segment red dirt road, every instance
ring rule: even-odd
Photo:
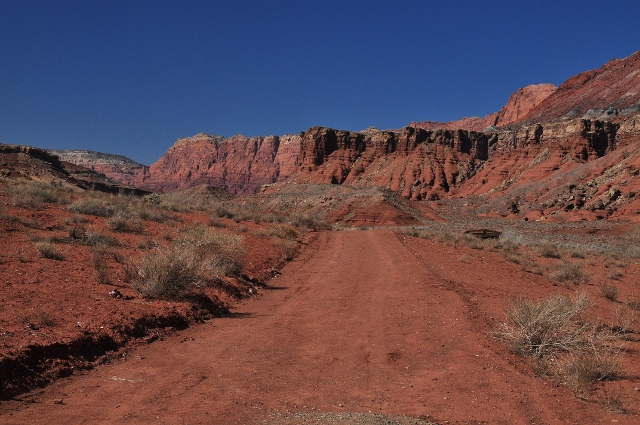
[[[535,377],[525,363],[512,356],[490,336],[483,305],[466,302],[459,286],[453,287],[388,230],[321,232],[310,247],[297,259],[284,268],[282,275],[272,280],[262,298],[237,306],[232,317],[215,319],[127,353],[126,360],[58,381],[30,398],[36,403],[10,402],[0,406],[0,423],[221,423],[285,423],[278,412],[363,412],[420,416],[435,422],[511,424],[518,423],[605,423],[616,417],[623,423],[634,418],[616,416],[603,411],[602,407],[577,400],[567,389]]]

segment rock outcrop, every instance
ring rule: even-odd
[[[122,184],[109,178],[103,174],[75,164],[60,160],[58,156],[46,150],[27,146],[0,144],[0,176],[13,177],[57,183],[66,182],[84,189],[90,189],[115,194],[133,195],[140,196],[148,194],[145,190]]]
[[[137,176],[135,182],[137,186],[156,191],[171,191],[205,184],[225,188],[234,194],[242,194],[257,193],[263,185],[285,180],[296,170],[301,137],[295,135],[256,137],[251,138],[239,135],[227,139],[223,137],[199,134],[190,138],[179,139],[157,162]]]
[[[497,112],[488,115],[482,118],[476,117],[464,118],[460,120],[448,122],[435,122],[431,121],[417,122],[411,122],[410,127],[429,129],[465,129],[477,131],[481,131],[489,127],[502,127],[519,121],[528,116],[531,110],[556,91],[557,87],[552,84],[539,84],[537,85],[532,85],[519,89],[510,96],[506,104]]]
[[[314,127],[301,134],[300,171],[296,176],[295,181],[310,183],[326,183],[356,185],[375,185],[389,188],[411,199],[436,199],[447,193],[452,185],[457,185],[469,178],[482,163],[488,159],[489,140],[486,134],[464,130],[426,130],[409,127],[396,131],[382,131],[362,133],[319,127]]]
[[[144,172],[146,166],[136,162],[124,156],[97,152],[86,150],[48,150],[48,152],[57,156],[63,161],[81,166],[105,175],[110,178],[128,185],[132,185],[138,175]]]
[[[613,119],[620,115],[625,116],[637,114],[640,110],[640,50],[627,58],[611,60],[599,69],[584,72],[568,79],[553,93],[529,111],[528,115],[523,118],[525,124],[537,122],[546,122],[559,118],[571,119],[575,118],[596,119]]]

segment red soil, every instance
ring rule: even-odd
[[[164,340],[123,353],[120,360],[58,381],[43,391],[0,405],[0,420],[4,423],[279,423],[280,412],[366,412],[419,416],[433,421],[455,423],[637,423],[637,416],[609,413],[599,404],[604,390],[616,387],[631,398],[630,411],[638,410],[638,342],[628,342],[626,376],[615,384],[600,385],[589,400],[579,400],[568,389],[536,377],[528,361],[509,353],[491,334],[512,296],[538,297],[573,291],[555,286],[541,276],[527,272],[493,252],[456,247],[395,234],[385,230],[320,233],[308,249],[268,284],[272,290],[233,309],[233,314],[168,336]],[[638,264],[625,268],[623,297],[637,290]],[[595,313],[607,320],[612,316],[613,304],[600,298]],[[592,296],[597,297],[597,286],[585,285]],[[595,259],[590,267],[596,272],[602,267]]]

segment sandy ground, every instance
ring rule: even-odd
[[[461,255],[445,245],[399,236],[388,230],[321,232],[310,247],[268,284],[272,289],[259,298],[237,306],[231,316],[212,320],[174,334],[160,341],[126,352],[121,361],[57,381],[45,389],[0,405],[0,422],[8,424],[38,423],[217,423],[221,424],[366,423],[424,423],[417,418],[438,423],[536,424],[541,423],[638,423],[638,416],[610,414],[597,403],[576,399],[570,390],[536,377],[527,362],[507,352],[490,334],[493,322],[506,303],[509,285],[487,285],[498,271],[502,282],[509,282],[509,272],[519,281],[515,291],[543,293],[556,290],[549,285],[543,286],[538,275],[526,274],[516,268],[477,267],[492,254],[479,251],[477,257],[464,263],[454,260]],[[404,422],[375,414],[412,416],[417,419]]]

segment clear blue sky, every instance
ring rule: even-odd
[[[444,121],[470,116],[482,116],[499,109],[516,89],[530,84],[550,82],[558,85],[574,74],[601,66],[610,59],[625,57],[640,49],[640,1],[344,1],[122,1],[110,0],[56,1],[0,0],[0,142],[63,149],[88,149],[125,155],[145,164],[154,163],[177,139],[201,132],[230,136],[240,133],[248,136],[297,133],[317,124],[356,131],[367,127],[396,128],[425,119]]]

